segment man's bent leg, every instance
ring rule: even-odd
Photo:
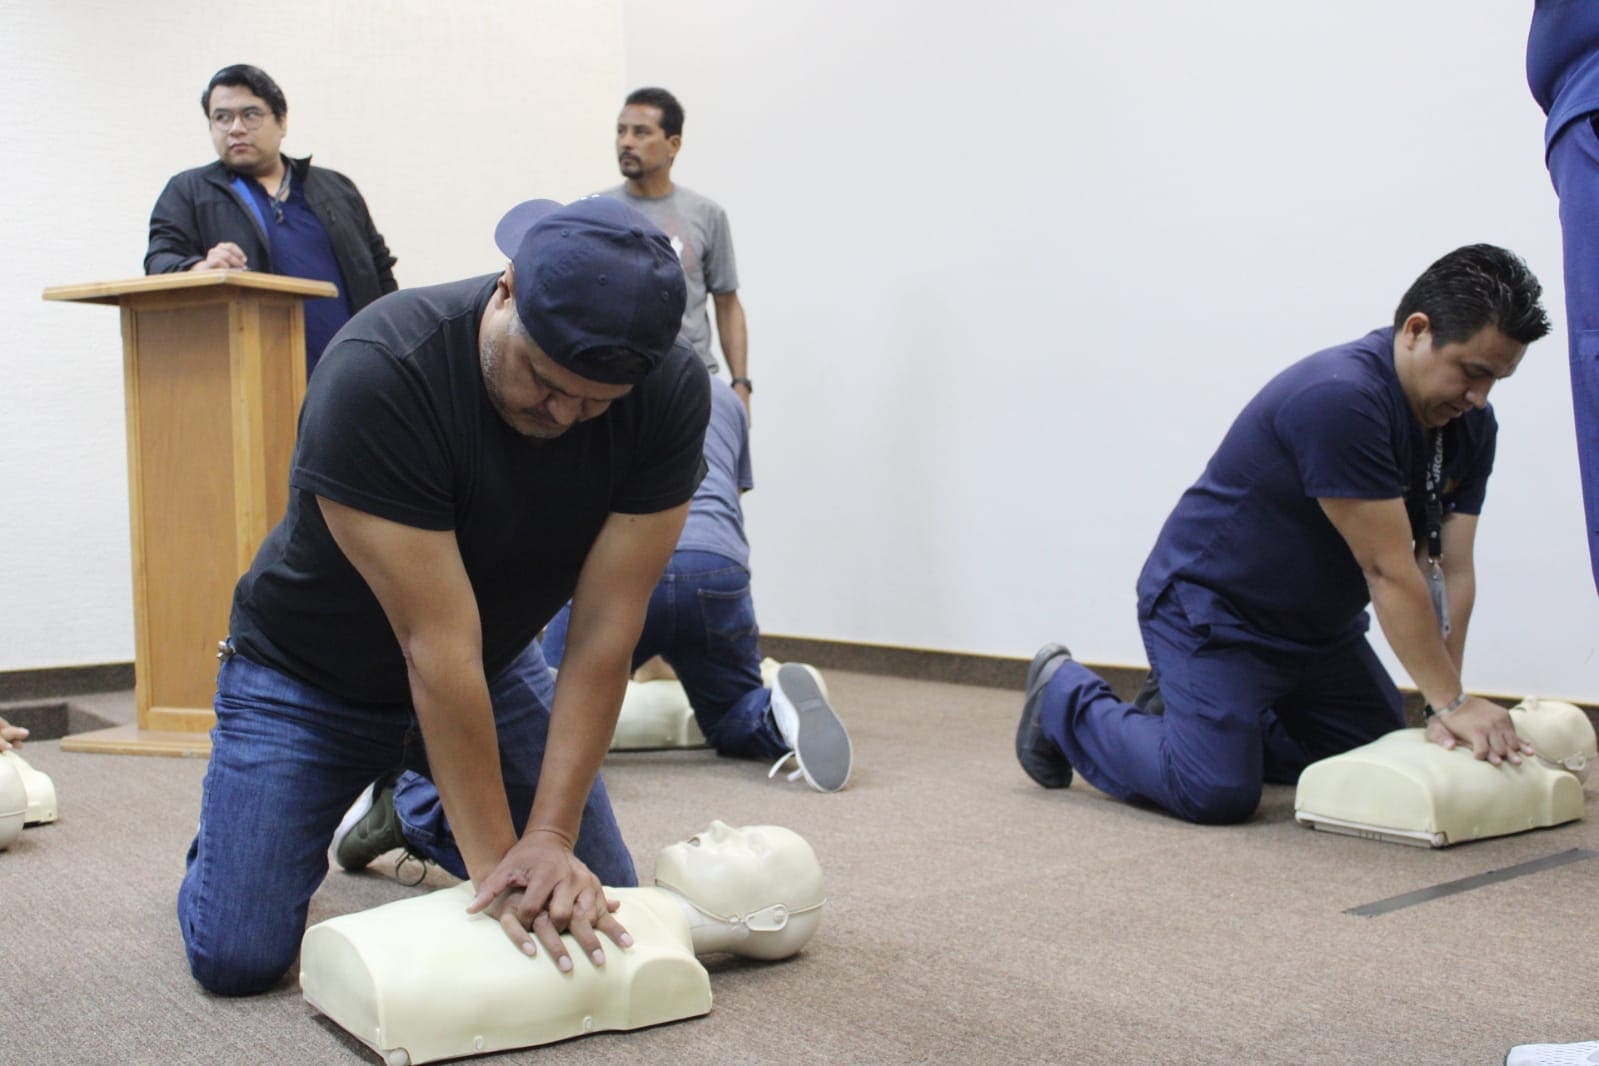
[[[1065,662],[1047,685],[1041,719],[1046,734],[1060,747],[1074,768],[1095,787],[1122,800],[1143,799],[1196,823],[1228,823],[1246,819],[1258,806],[1262,783],[1261,713],[1290,681],[1270,654],[1252,645],[1214,642],[1195,632],[1169,594],[1157,604],[1154,615],[1143,623],[1145,639],[1165,702],[1164,715],[1145,714],[1117,698],[1106,683],[1077,662]]]
[[[1300,683],[1276,702],[1276,717],[1283,731],[1291,738],[1298,757],[1287,756],[1289,749],[1282,746],[1267,750],[1267,779],[1280,784],[1296,784],[1300,772],[1309,764],[1365,744],[1404,726],[1401,695],[1367,640],[1362,637],[1307,662]]]
[[[526,829],[545,749],[555,684],[536,641],[490,684],[503,775],[514,828],[519,835]],[[433,783],[402,777],[394,798],[406,841],[416,852],[464,880],[469,874],[452,837]],[[636,869],[616,823],[602,779],[597,776],[583,811],[575,853],[607,886],[626,887],[637,885]],[[426,764],[412,767],[424,772]]]
[[[737,562],[714,553],[687,551],[676,553],[667,573],[674,578],[676,622],[672,644],[659,649],[679,675],[702,733],[720,755],[771,760],[789,751],[769,712],[771,693],[764,685],[760,670],[759,633],[751,594],[749,572]]]
[[[399,761],[402,716],[347,707],[325,693],[234,654],[219,670],[213,747],[203,787],[200,822],[189,852],[177,909],[192,974],[207,990],[224,995],[247,995],[270,989],[291,967],[304,931],[308,902],[328,871],[326,848],[344,810],[377,773]]]

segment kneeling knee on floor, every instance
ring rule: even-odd
[[[1262,791],[1259,784],[1191,786],[1178,791],[1174,813],[1194,823],[1215,825],[1236,823],[1248,819],[1259,806]]]

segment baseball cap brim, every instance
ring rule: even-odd
[[[528,232],[541,219],[564,206],[559,202],[547,199],[534,199],[517,204],[506,212],[496,227],[494,237],[496,245],[506,257],[514,258]]]

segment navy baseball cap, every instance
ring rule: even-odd
[[[681,264],[667,237],[638,211],[616,199],[594,196],[563,205],[551,200],[530,200],[514,206],[495,228],[496,245],[513,263],[515,309],[532,339],[553,361],[587,379],[607,384],[633,384],[643,379],[671,349],[679,331],[686,301],[686,283]]]

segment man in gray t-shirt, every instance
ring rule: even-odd
[[[737,295],[738,280],[731,234],[726,214],[716,202],[672,181],[671,169],[680,148],[684,111],[675,97],[664,88],[641,88],[628,96],[618,119],[616,137],[617,156],[624,183],[600,193],[624,201],[647,217],[669,237],[684,267],[688,294],[679,341],[692,347],[713,373],[719,365],[711,350],[710,322],[706,309],[707,295],[714,305],[720,345],[734,389],[748,410],[752,388],[747,365],[747,330],[744,311]]]

